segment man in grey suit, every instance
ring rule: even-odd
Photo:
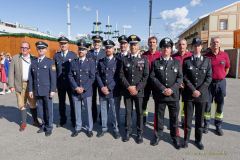
[[[34,98],[30,98],[30,97],[27,90],[28,86],[28,82],[29,68],[32,61],[36,58],[30,54],[30,44],[27,42],[22,42],[21,45],[21,53],[18,54],[14,56],[11,62],[9,72],[9,77],[8,82],[11,92],[16,92],[17,102],[17,104],[21,114],[21,122],[19,131],[24,131],[26,127],[27,112],[26,109],[28,105],[29,103],[29,105],[33,120],[33,125],[37,127],[41,126],[40,125],[39,120],[38,122],[37,115],[36,102]]]

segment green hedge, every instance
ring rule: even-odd
[[[1,37],[9,36],[18,37],[23,37],[27,36],[28,37],[42,39],[44,40],[57,41],[57,38],[54,38],[46,36],[39,35],[31,33],[8,33],[4,34],[0,34]],[[77,43],[75,41],[71,41],[68,43],[75,44]]]

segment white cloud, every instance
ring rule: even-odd
[[[201,0],[191,0],[190,5],[191,6],[193,7],[199,5],[201,2]]]
[[[82,10],[88,12],[92,10],[91,8],[85,5],[84,4],[81,8],[78,4],[73,7],[78,10]]]
[[[127,29],[131,29],[133,27],[130,25],[123,25],[122,27]]]
[[[176,8],[172,10],[165,10],[160,13],[160,17],[164,20],[166,21],[165,26],[167,31],[169,31],[171,35],[175,36],[180,32],[190,25],[193,22],[188,18],[187,17],[189,12],[186,6],[184,6],[180,8]]]
[[[160,13],[161,18],[165,20],[172,19],[180,19],[185,18],[188,14],[188,9],[184,6],[185,7],[177,8],[176,8],[172,10],[165,10]]]
[[[88,12],[91,11],[91,8],[84,5],[82,8],[83,10]]]

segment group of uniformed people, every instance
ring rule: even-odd
[[[205,55],[201,54],[202,48],[202,41],[198,38],[194,38],[192,42],[193,53],[186,51],[187,41],[181,38],[178,43],[180,49],[176,54],[172,55],[174,42],[169,38],[163,38],[159,44],[160,51],[157,51],[158,41],[156,37],[150,37],[148,40],[149,50],[141,55],[139,42],[142,40],[136,35],[131,35],[127,37],[124,35],[119,37],[118,41],[120,45],[120,52],[115,54],[115,43],[111,40],[104,40],[101,36],[97,35],[92,37],[93,41],[93,48],[89,51],[89,45],[83,38],[77,42],[78,50],[77,54],[69,51],[68,46],[69,41],[65,36],[58,39],[61,50],[55,54],[53,60],[49,59],[45,55],[47,51],[48,44],[42,41],[37,42],[36,46],[38,53],[38,57],[31,61],[28,83],[28,88],[29,96],[36,99],[39,114],[42,121],[38,133],[45,132],[45,136],[51,136],[53,127],[53,104],[52,99],[56,91],[58,92],[60,121],[57,127],[62,127],[67,123],[66,108],[66,94],[68,94],[71,111],[71,121],[74,131],[71,136],[75,137],[81,132],[83,128],[86,128],[88,137],[93,137],[93,124],[99,119],[102,127],[101,131],[97,133],[97,137],[102,137],[109,129],[109,122],[113,128],[113,137],[116,139],[120,138],[119,127],[121,123],[120,116],[120,110],[121,98],[123,95],[125,107],[125,133],[122,141],[127,142],[132,136],[133,132],[132,123],[133,107],[135,105],[137,134],[136,141],[139,144],[143,142],[144,125],[146,125],[147,119],[147,104],[151,93],[155,102],[154,123],[154,135],[150,145],[156,146],[163,137],[164,121],[164,114],[167,106],[169,111],[170,133],[174,147],[177,149],[188,147],[191,130],[194,108],[195,110],[195,144],[200,150],[204,149],[202,142],[202,132],[207,133],[209,125],[212,99],[214,99],[217,105],[216,117],[215,122],[217,135],[223,135],[222,127],[223,109],[224,98],[226,94],[226,82],[225,77],[228,72],[230,65],[229,59],[226,53],[220,50],[220,40],[217,36],[211,39],[211,47]],[[180,110],[180,98],[184,103],[184,142],[182,145],[179,140],[178,117]],[[97,92],[99,96],[100,107],[97,107]],[[103,43],[104,50],[101,48]]]

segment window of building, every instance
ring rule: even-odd
[[[228,26],[228,20],[226,19],[220,19],[219,24],[220,31],[221,30],[227,30]]]

